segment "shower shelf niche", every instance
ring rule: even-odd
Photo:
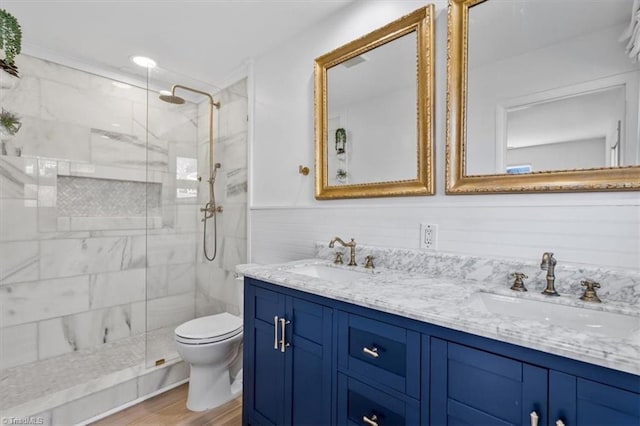
[[[58,175],[56,187],[57,225],[58,231],[84,231],[104,229],[143,229],[147,228],[156,229],[162,227],[161,204],[162,184],[154,182],[149,183],[137,181],[75,176],[64,176]]]

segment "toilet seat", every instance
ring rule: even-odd
[[[189,321],[179,326],[175,330],[175,338],[177,342],[185,344],[195,345],[199,345],[218,342],[229,339],[243,332],[242,318],[226,313],[217,314],[198,318]]]

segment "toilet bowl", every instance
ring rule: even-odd
[[[202,411],[216,407],[230,400],[235,395],[232,391],[229,366],[239,355],[243,333],[242,318],[228,313],[221,313],[191,320],[175,328],[175,339],[178,352],[184,361],[190,364],[190,373],[187,403],[187,409],[194,411]]]

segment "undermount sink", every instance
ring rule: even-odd
[[[374,272],[362,270],[360,271],[335,267],[320,265],[304,265],[285,270],[288,272],[326,280],[328,281],[341,282],[351,281],[363,278],[367,276],[371,276]]]
[[[570,328],[580,331],[595,333],[614,338],[625,338],[640,330],[640,317],[622,314],[568,306],[536,300],[512,297],[489,293],[480,292],[471,296],[468,307],[484,312],[544,322]]]

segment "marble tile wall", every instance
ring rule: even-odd
[[[13,87],[0,89],[0,102],[4,108],[19,115],[24,123],[12,143],[21,149],[21,157],[12,152],[0,159],[0,370],[117,341],[151,329],[173,326],[194,317],[198,234],[198,199],[177,199],[176,188],[197,185],[176,179],[176,157],[198,158],[198,106],[192,103],[176,106],[164,103],[137,87],[123,88],[114,86],[111,80],[25,55],[17,57],[21,77]]]
[[[222,163],[216,178],[216,201],[225,209],[218,217],[218,255],[212,263],[203,259],[201,244],[198,245],[198,263],[196,279],[196,316],[200,316],[223,312],[238,314],[240,310],[235,275],[235,265],[247,262],[247,217],[247,163],[248,107],[247,80],[243,79],[213,96],[222,104],[216,115],[216,133],[214,151],[214,161]],[[206,105],[201,105],[199,113],[199,138],[200,142],[199,157],[205,161],[199,161],[200,173],[207,174],[208,136],[203,130],[207,129],[208,111]],[[199,193],[201,202],[206,202],[207,193],[203,189]]]

